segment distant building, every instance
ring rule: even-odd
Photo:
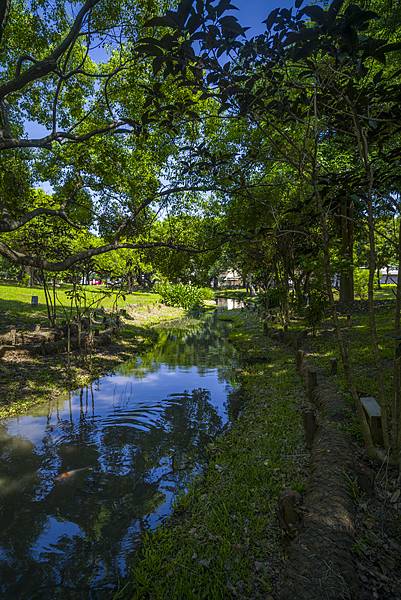
[[[225,288],[234,288],[241,287],[243,282],[241,276],[237,271],[233,270],[228,270],[218,275],[218,287]]]

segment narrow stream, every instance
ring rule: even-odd
[[[119,580],[127,575],[127,565],[138,547],[142,533],[159,525],[171,512],[173,500],[202,468],[206,446],[235,415],[235,394],[229,382],[235,360],[234,349],[226,341],[228,325],[209,317],[202,324],[179,330],[167,329],[162,331],[158,342],[151,351],[124,364],[116,373],[102,378],[89,388],[81,390],[64,401],[55,401],[36,407],[23,416],[0,422],[0,597],[10,599],[109,599]]]

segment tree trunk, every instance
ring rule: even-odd
[[[340,210],[341,247],[342,256],[346,262],[340,273],[340,301],[346,303],[354,302],[354,287],[353,264],[354,231],[353,222],[353,202],[348,198],[341,199]]]
[[[395,340],[393,369],[394,387],[394,392],[392,408],[392,443],[395,457],[399,457],[401,445],[401,359],[400,348],[401,340]],[[400,335],[401,323],[401,279],[400,275],[401,265],[401,217],[399,221],[398,248],[398,272],[396,294],[396,302],[394,320],[395,335]],[[399,204],[401,209],[401,201]]]
[[[380,357],[380,352],[378,340],[374,299],[374,280],[376,269],[376,253],[374,231],[374,216],[372,194],[372,186],[371,182],[369,186],[368,205],[368,220],[369,242],[369,272],[368,295],[368,307],[369,325],[371,341],[371,348],[376,370],[376,376],[378,381],[379,395],[379,400],[382,412],[383,430],[384,443],[386,448],[390,446],[388,426],[388,413],[387,400],[384,393],[384,383],[382,367]],[[373,181],[373,175],[370,175],[370,180]]]
[[[336,337],[346,381],[355,405],[368,455],[372,458],[380,458],[380,454],[374,445],[371,432],[368,424],[356,389],[354,383],[349,353],[348,345],[343,335],[339,322],[331,282],[330,254],[329,249],[329,238],[326,217],[324,213],[320,195],[315,185],[315,192],[317,197],[320,214],[320,221],[322,233],[323,251],[323,260],[326,289],[328,299]]]

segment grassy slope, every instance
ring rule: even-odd
[[[125,321],[119,336],[110,347],[103,348],[88,361],[83,357],[77,356],[73,357],[70,371],[66,367],[66,356],[57,354],[43,357],[30,355],[12,356],[0,362],[0,419],[22,413],[35,404],[47,399],[65,395],[68,389],[75,389],[88,383],[105,372],[109,372],[120,363],[133,357],[132,355],[152,343],[156,335],[151,328],[155,325],[170,320],[179,318],[184,314],[181,309],[165,307],[157,303],[160,297],[156,294],[132,294],[126,298],[126,304],[134,305],[130,311],[132,318]],[[15,323],[20,328],[32,327],[36,323],[47,324],[46,310],[43,293],[40,289],[2,285],[0,289],[0,329]],[[30,297],[37,294],[41,303],[38,307],[30,307]],[[67,301],[64,289],[59,291],[61,301]],[[104,306],[109,307],[112,303],[112,299],[105,299]]]
[[[18,327],[25,327],[37,323],[45,323],[47,318],[47,313],[44,293],[42,288],[32,288],[0,284],[0,329],[10,324],[14,324]],[[119,300],[119,308],[124,308],[125,305],[132,304],[143,306],[147,306],[159,302],[160,296],[153,293],[136,293],[127,295],[125,301]],[[88,302],[92,302],[96,298],[102,295],[99,286],[84,286],[88,294]],[[70,301],[66,295],[69,287],[57,288],[57,293],[60,303],[66,306],[70,306]],[[103,299],[100,305],[106,308],[111,308],[113,303],[113,297]],[[39,297],[39,304],[37,307],[31,306],[31,298],[34,294]]]
[[[188,494],[179,500],[172,521],[146,537],[139,558],[133,570],[130,584],[117,597],[159,600],[210,600],[225,599],[232,596],[246,598],[266,598],[275,576],[280,548],[280,532],[276,520],[277,499],[281,491],[289,486],[300,490],[303,486],[305,458],[301,420],[297,404],[303,395],[302,385],[295,371],[293,356],[284,350],[274,347],[268,350],[268,363],[266,359],[266,341],[254,319],[246,321],[244,316],[237,315],[231,338],[243,355],[257,347],[259,358],[265,354],[263,362],[242,368],[240,375],[242,392],[244,396],[244,412],[229,432],[218,439],[209,449],[210,461],[204,477],[192,485]]]

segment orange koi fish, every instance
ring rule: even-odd
[[[67,471],[62,473],[56,477],[56,481],[63,481],[75,475],[80,472],[86,471],[87,470],[91,470],[91,467],[83,467],[85,468],[74,469],[76,470]]]

